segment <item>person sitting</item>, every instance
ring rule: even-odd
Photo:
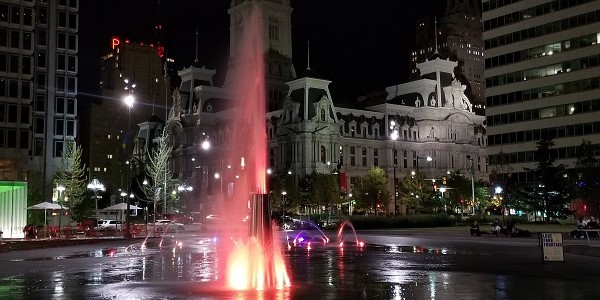
[[[515,223],[514,219],[510,218],[507,222],[507,226],[505,231],[505,235],[507,236],[509,235],[513,236],[515,229]]]
[[[494,219],[496,220],[492,223],[492,233],[496,235],[500,234],[502,230],[502,227],[498,219]]]
[[[481,236],[481,234],[478,222],[476,221],[475,220],[471,226],[470,231],[471,236]]]

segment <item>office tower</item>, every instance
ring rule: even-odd
[[[89,139],[85,141],[89,150],[89,163],[90,177],[97,177],[106,187],[110,193],[117,194],[119,189],[125,190],[127,186],[127,173],[128,165],[137,137],[138,124],[145,122],[154,115],[163,119],[165,115],[166,98],[165,81],[162,73],[164,64],[160,55],[163,51],[155,45],[114,38],[106,43],[113,48],[101,60],[100,100],[92,104],[86,114],[89,121]],[[124,99],[129,95],[133,95],[135,101],[131,109],[127,106]]]
[[[577,147],[585,140],[589,140],[596,150],[600,147],[600,83],[599,73],[600,47],[598,43],[600,36],[600,1],[568,1],[564,0],[526,1],[489,0],[483,2],[483,13],[485,56],[486,111],[491,172],[505,166],[503,174],[510,174],[513,181],[524,182],[534,182],[533,172],[526,172],[525,168],[536,168],[536,142],[545,137],[552,137],[555,144],[552,148],[552,155],[557,158],[557,162],[573,167],[578,154]]]
[[[34,175],[40,178],[37,184],[42,191],[51,184],[67,144],[75,141],[77,137],[77,65],[78,0],[38,1],[18,1],[2,0],[0,5],[0,175],[3,179],[16,180],[28,180]]]

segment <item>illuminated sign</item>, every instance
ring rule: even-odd
[[[117,37],[112,37],[111,42],[111,49],[115,49],[118,48],[121,43],[121,39]],[[165,54],[165,50],[164,47],[159,44],[156,48],[157,48],[157,55],[162,58]],[[128,40],[125,40],[126,45],[127,44],[131,41]],[[150,44],[149,46],[154,48],[154,44]],[[140,43],[140,45],[145,45],[142,43]]]

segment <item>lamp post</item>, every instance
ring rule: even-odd
[[[392,141],[393,149],[392,153],[393,175],[393,193],[394,199],[394,215],[396,215],[398,210],[397,203],[397,183],[396,174],[397,158],[396,154],[395,143],[398,137],[399,137],[398,126],[396,122],[391,120],[390,125],[390,129],[392,129],[391,137]]]
[[[473,206],[472,210],[472,214],[475,215],[475,198],[474,179],[474,166],[473,157],[472,159],[471,155],[467,155],[466,157],[470,162],[471,181],[472,199],[472,206]]]
[[[193,187],[188,184],[185,181],[183,184],[178,186],[178,188],[177,188],[180,193],[184,193],[185,205],[184,204],[186,211],[187,209],[187,203],[188,199],[187,197],[187,193],[192,191],[193,189]]]
[[[220,180],[220,192],[222,196],[223,193],[223,176],[221,176],[221,174],[217,172],[217,173],[214,174],[214,178],[218,180]]]
[[[126,132],[126,136],[129,136],[130,131],[131,115],[131,109],[135,101],[134,96],[130,93],[133,91],[129,89],[129,94],[124,98],[125,103],[128,107],[127,128]],[[126,206],[125,225],[125,229],[124,238],[131,238],[130,225],[130,198],[126,196]],[[127,143],[126,145],[127,171],[127,194],[131,194],[130,174],[131,170],[131,165],[129,161],[129,153]],[[128,84],[129,82],[126,78],[124,83]],[[135,87],[134,83],[131,88]],[[126,86],[125,89],[128,89]]]
[[[504,200],[502,196],[503,188],[500,186],[496,186],[495,189],[495,194],[498,195],[498,196],[500,200],[502,212],[502,221],[504,222],[505,215],[505,211]]]
[[[285,198],[287,194],[286,190],[281,192],[282,198],[282,219],[284,225],[285,223]]]
[[[93,191],[94,195],[95,205],[96,214],[98,210],[98,191],[105,191],[105,187],[104,186],[97,178],[93,178],[92,180],[87,186],[88,189]]]
[[[63,201],[64,199],[62,197],[64,192],[66,188],[61,184],[59,184],[56,189],[59,193],[58,198],[59,205],[62,207],[59,210],[58,233],[60,237],[61,224],[62,210],[63,205]]]
[[[441,196],[443,201],[444,207],[444,212],[447,212],[446,202],[444,196],[445,191],[446,193],[446,187],[442,186],[439,189],[440,193],[441,191]]]

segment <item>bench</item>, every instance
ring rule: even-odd
[[[590,247],[591,245],[591,241],[589,236],[589,232],[596,232],[596,233],[600,238],[600,228],[585,228],[583,229],[578,229],[578,231],[584,232],[588,241],[589,245]]]

